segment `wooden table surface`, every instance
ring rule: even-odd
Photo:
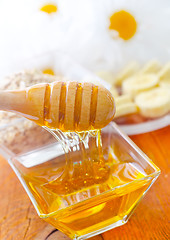
[[[168,178],[169,170],[168,162],[170,162],[170,126],[166,127],[166,128],[149,133],[133,136],[131,137],[134,142],[153,160],[155,164],[159,166],[162,172],[157,180],[148,192],[130,219],[127,224],[104,233],[102,235],[91,238],[91,240],[132,240],[156,240],[154,239],[165,240],[170,239],[170,227],[168,224],[168,218],[170,214],[168,203],[170,203],[170,194],[168,195],[170,178]],[[38,217],[26,193],[18,179],[6,161],[0,156],[0,240],[66,240],[70,239],[42,220]]]

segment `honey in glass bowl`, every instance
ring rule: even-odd
[[[40,217],[73,239],[85,239],[105,231],[124,224],[128,219],[137,205],[149,188],[159,175],[160,171],[135,145],[129,138],[120,131],[116,124],[112,123],[100,131],[98,130],[79,134],[73,133],[64,133],[57,131],[52,133],[59,140],[47,140],[43,146],[35,147],[30,142],[30,149],[25,152],[18,152],[10,161],[10,162],[25,188],[37,211]],[[51,139],[51,134],[46,131],[45,136],[49,135]],[[22,141],[20,147],[22,150]]]

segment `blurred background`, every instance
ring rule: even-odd
[[[138,61],[143,64],[148,60],[153,59],[157,59],[163,63],[169,61],[170,51],[170,26],[169,22],[170,18],[170,7],[169,0],[144,0],[140,1],[134,0],[104,0],[106,1],[98,0],[61,0],[63,1],[55,0],[51,1],[45,0],[0,0],[0,64],[1,68],[5,68],[17,61],[21,61],[26,58],[30,58],[42,53],[46,53],[55,49],[67,53],[84,66],[91,70],[96,71],[106,70],[116,72],[130,61]]]

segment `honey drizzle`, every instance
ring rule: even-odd
[[[60,97],[59,112],[59,129],[64,129],[64,120],[65,116],[66,104],[67,91],[67,87],[66,83],[63,82],[61,88],[61,92],[59,93],[61,93]]]
[[[98,86],[94,86],[93,84],[91,98],[90,114],[90,122],[89,126],[90,125],[94,126],[96,114],[97,104],[98,90]]]
[[[77,86],[75,100],[74,115],[74,128],[77,129],[78,129],[78,125],[80,120],[81,111],[82,101],[82,85],[81,83],[77,83]]]
[[[56,193],[62,195],[67,193],[68,194],[72,192],[76,191],[82,188],[91,186],[93,184],[98,184],[101,182],[106,181],[109,174],[110,169],[106,164],[103,156],[101,136],[100,130],[96,130],[83,132],[63,132],[60,130],[52,130],[46,127],[43,127],[48,131],[60,142],[64,151],[65,155],[66,163],[62,173],[60,177],[58,177],[54,180],[48,183],[48,188],[56,188]],[[79,156],[76,162],[72,159],[72,153],[77,151]],[[93,154],[95,151],[95,156]]]

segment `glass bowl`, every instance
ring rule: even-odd
[[[101,138],[105,172],[102,176],[97,172],[93,171],[91,180],[82,172],[88,162],[84,158],[80,153],[78,148],[71,153],[72,165],[71,165],[74,176],[74,181],[67,182],[60,177],[67,173],[66,166],[66,158],[63,151],[61,143],[54,138],[47,130],[35,125],[31,126],[28,120],[21,119],[0,128],[0,134],[3,135],[16,131],[15,137],[14,135],[10,142],[5,139],[1,142],[0,151],[2,155],[6,158],[20,180],[31,200],[39,216],[46,221],[73,239],[85,239],[126,223],[136,207],[158,176],[160,172],[159,168],[123,133],[115,123],[110,123],[106,128],[102,129]],[[89,144],[87,153],[89,157],[96,146]],[[98,158],[93,158],[94,161],[90,168],[94,169],[94,165]],[[92,134],[89,138],[89,142],[93,141],[94,136]],[[81,174],[76,175],[78,169]],[[26,128],[23,132],[22,125]],[[67,190],[61,187],[67,186]],[[84,173],[89,173],[87,169]]]

